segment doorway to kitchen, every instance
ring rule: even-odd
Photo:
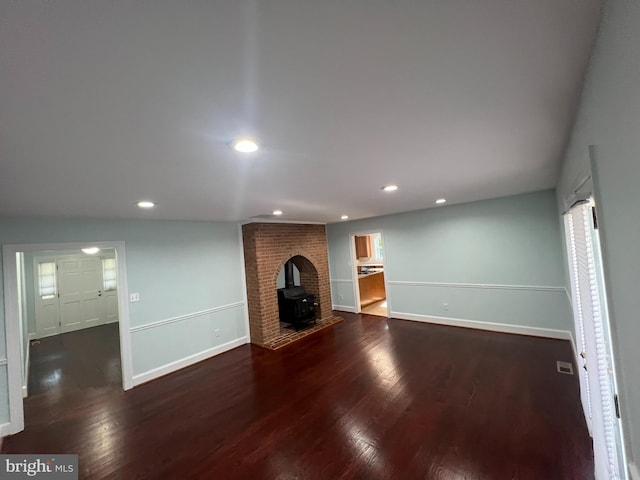
[[[352,236],[352,264],[354,268],[353,272],[355,280],[354,285],[356,304],[356,311],[360,313],[388,317],[388,309],[385,276],[385,260],[383,235],[381,231],[356,234]]]

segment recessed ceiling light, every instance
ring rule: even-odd
[[[155,205],[155,203],[150,201],[141,201],[137,203],[137,205],[138,207],[146,209],[153,208]]]
[[[253,153],[259,149],[259,145],[257,141],[251,138],[245,137],[241,137],[243,138],[238,138],[233,141],[232,145],[235,150],[242,153]]]
[[[100,250],[100,248],[96,247],[90,247],[86,248],[83,248],[82,251],[83,252],[86,254],[93,255],[99,252]]]
[[[341,220],[345,220],[349,219],[349,216],[347,215],[342,215],[341,218]]]
[[[437,204],[442,204],[446,203],[446,199],[442,198],[435,200],[436,205]]]
[[[280,210],[274,210],[272,213],[273,215],[278,216],[283,214],[284,213]]]
[[[398,186],[396,185],[385,185],[387,186],[383,186],[382,189],[387,192],[391,192],[397,190],[398,188]]]

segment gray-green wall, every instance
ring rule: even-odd
[[[224,223],[152,221],[39,220],[31,219],[0,219],[0,244],[124,241],[126,249],[128,292],[140,292],[140,302],[129,304],[133,369],[134,378],[197,354],[234,341],[240,341],[247,336],[244,311],[244,286],[242,278],[242,251],[237,224]],[[0,424],[8,421],[6,371],[6,366],[0,366]],[[4,339],[4,291],[0,275],[0,358],[6,358],[6,345]],[[154,325],[154,323],[191,314],[195,315],[172,323]],[[197,313],[230,305],[232,307],[204,314]]]
[[[471,203],[441,207],[356,221],[331,224],[327,226],[333,303],[339,309],[353,309],[355,305],[350,257],[350,234],[363,232],[382,231],[384,237],[385,271],[391,317],[419,319],[433,317],[481,322],[490,328],[496,324],[508,325],[523,333],[529,329],[569,332],[573,331],[570,304],[565,288],[562,247],[555,193],[550,190],[535,193]]]
[[[640,182],[640,1],[607,1],[588,74],[581,104],[558,186],[558,199],[560,208],[566,207],[566,200],[589,172],[589,145],[595,145],[593,181],[598,210],[612,331],[614,350],[618,368],[618,382],[628,459],[640,465],[640,347],[640,290],[638,286],[640,275],[640,208],[638,204]]]

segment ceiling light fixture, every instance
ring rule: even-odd
[[[137,204],[138,207],[146,209],[153,208],[155,205],[155,203],[150,201],[139,201]]]
[[[257,141],[251,138],[246,137],[242,137],[234,140],[231,146],[237,151],[243,153],[253,153],[259,149],[259,145]]]
[[[86,254],[93,255],[99,252],[100,250],[100,248],[96,247],[86,247],[88,248],[83,248],[82,251],[83,252]]]
[[[446,203],[446,199],[442,198],[435,200],[436,205],[437,204],[442,204]]]
[[[387,186],[383,186],[382,189],[383,190],[387,192],[391,192],[397,190],[398,188],[398,186],[396,185],[385,185]]]
[[[274,210],[272,213],[274,214],[272,215],[279,216],[283,214],[283,211],[279,210]]]
[[[341,218],[341,220],[348,220],[349,218],[349,216],[347,215],[342,215]]]

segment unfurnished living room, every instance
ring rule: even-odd
[[[640,219],[636,203],[640,174],[640,2],[633,0],[456,0],[443,2],[410,0],[164,0],[0,0],[0,478],[245,479],[399,479],[640,480]]]

